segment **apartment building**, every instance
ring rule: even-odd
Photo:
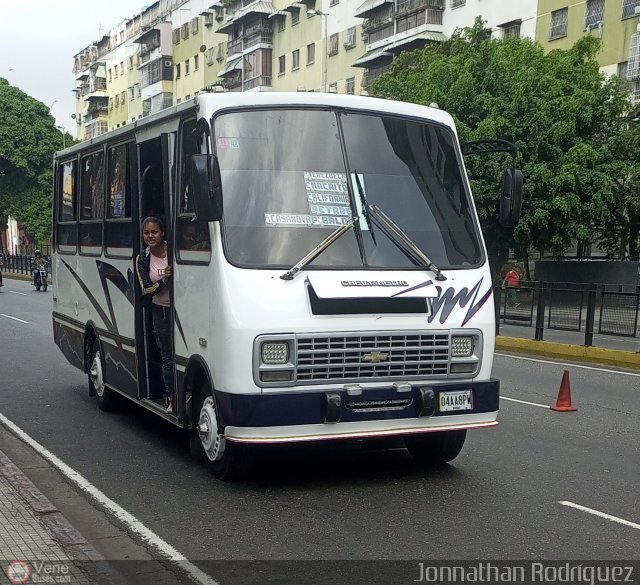
[[[640,13],[640,0],[585,0],[568,2],[568,0],[539,0],[536,38],[546,50],[570,48],[578,39],[585,35],[595,36],[601,39],[602,47],[597,57],[602,71],[609,75],[617,74],[628,79],[631,85],[632,97],[635,102],[640,101],[640,34],[638,30]]]
[[[88,139],[190,98],[202,90],[251,91],[323,91],[360,94],[366,92],[376,78],[388,69],[393,59],[402,52],[445,40],[458,28],[472,25],[477,16],[482,16],[490,33],[497,36],[535,36],[539,0],[523,0],[508,3],[498,0],[294,0],[159,0],[132,18],[123,21],[102,38],[75,56],[77,137]]]

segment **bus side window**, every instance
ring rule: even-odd
[[[178,260],[185,262],[194,262],[209,263],[211,256],[211,244],[209,234],[209,227],[207,223],[198,221],[190,217],[180,217],[177,226],[177,236],[176,240],[177,246]]]

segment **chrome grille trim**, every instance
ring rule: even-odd
[[[316,335],[297,335],[297,383],[343,383],[349,381],[373,381],[433,377],[447,377],[450,358],[450,331],[441,332],[400,332]],[[387,355],[386,360],[375,363],[365,362],[365,354],[375,354],[376,351]]]

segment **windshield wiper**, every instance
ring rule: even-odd
[[[414,242],[406,235],[404,231],[391,220],[377,205],[369,204],[356,171],[354,171],[360,198],[363,205],[363,213],[368,224],[372,223],[382,231],[395,244],[403,251],[407,250],[411,254],[415,256],[424,263],[424,265],[436,275],[436,280],[443,281],[447,279],[442,272]]]
[[[359,221],[358,216],[352,217],[343,225],[338,228],[315,247],[289,270],[284,274],[280,276],[281,279],[286,280],[292,280],[301,269],[308,264],[327,248],[342,235],[345,233]]]

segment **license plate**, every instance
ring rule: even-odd
[[[472,395],[472,390],[462,390],[458,391],[439,392],[439,400],[440,412],[456,411],[473,410]]]

